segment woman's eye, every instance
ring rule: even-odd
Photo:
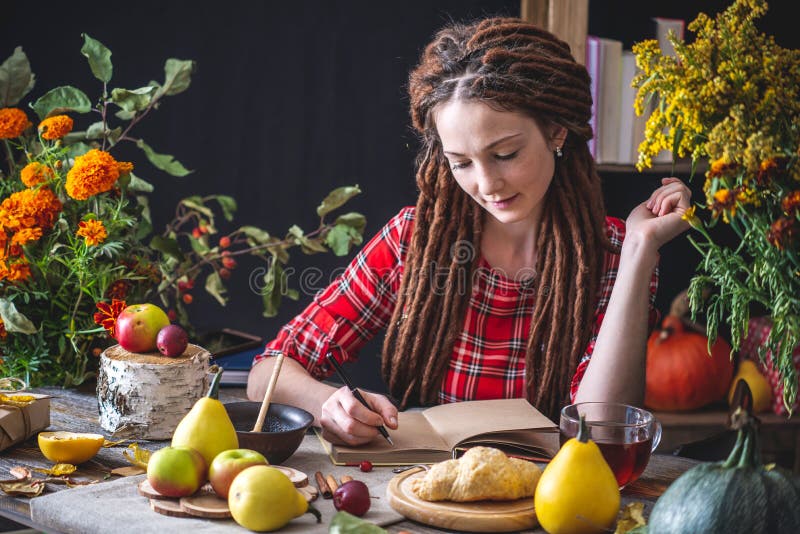
[[[471,163],[467,161],[465,162],[454,162],[450,163],[450,166],[451,170],[457,170],[465,168]]]
[[[516,157],[517,156],[519,151],[515,151],[509,154],[497,154],[496,153],[495,158],[499,160],[510,160]]]

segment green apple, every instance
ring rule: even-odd
[[[130,352],[141,353],[155,351],[157,347],[157,337],[160,330],[170,324],[167,314],[160,308],[152,303],[130,305],[125,308],[116,319],[115,326],[115,337],[122,348]]]
[[[169,497],[181,497],[190,495],[196,492],[205,481],[207,472],[206,463],[202,455],[193,448],[184,446],[167,446],[153,453],[147,464],[147,479],[153,489],[162,495]]]
[[[219,453],[214,458],[209,468],[208,479],[217,496],[227,500],[230,486],[237,474],[247,468],[256,465],[269,465],[267,459],[259,452],[249,449],[231,449]]]

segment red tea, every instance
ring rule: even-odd
[[[612,443],[601,441],[595,441],[615,476],[620,487],[627,485],[638,479],[646,467],[651,453],[652,437],[642,441],[627,443]],[[560,442],[566,441],[562,432]]]
[[[597,444],[615,476],[620,487],[624,486],[636,480],[642,473],[647,465],[651,453],[652,443],[652,438],[643,441],[630,443],[611,443],[597,442]]]

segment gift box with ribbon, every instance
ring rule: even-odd
[[[0,451],[23,441],[48,427],[50,423],[50,396],[21,391],[0,390]]]

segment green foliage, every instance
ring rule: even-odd
[[[100,97],[91,100],[81,89],[66,85],[47,91],[27,105],[46,123],[10,133],[0,121],[0,143],[5,146],[6,170],[0,173],[0,376],[19,376],[33,385],[50,384],[78,385],[95,373],[98,353],[113,341],[94,319],[99,304],[119,299],[129,303],[158,302],[191,332],[189,312],[195,286],[200,284],[221,306],[228,302],[226,282],[237,269],[237,256],[250,255],[264,263],[262,300],[265,316],[275,316],[283,298],[298,298],[298,292],[288,287],[284,274],[291,248],[298,247],[305,253],[346,253],[361,241],[365,223],[362,215],[348,212],[329,223],[324,218],[361,191],[357,186],[337,188],[319,205],[319,225],[309,233],[292,224],[283,239],[272,237],[268,231],[254,226],[242,226],[222,236],[215,221],[221,216],[228,225],[234,221],[238,203],[227,195],[191,196],[179,201],[174,216],[161,233],[153,234],[148,195],[155,190],[150,181],[130,172],[132,165],[116,161],[110,153],[122,142],[134,143],[155,168],[180,178],[192,172],[170,154],[159,153],[143,140],[130,136],[133,128],[168,98],[189,89],[195,62],[169,58],[164,65],[164,82],[151,82],[139,88],[107,87],[114,73],[110,49],[84,33],[81,53],[100,84]],[[35,78],[21,46],[0,65],[0,113],[24,114],[21,109],[7,107],[21,103],[33,89]],[[62,115],[91,113],[95,121],[85,120],[85,130],[72,129],[80,119]],[[142,175],[155,172],[145,166]]]

